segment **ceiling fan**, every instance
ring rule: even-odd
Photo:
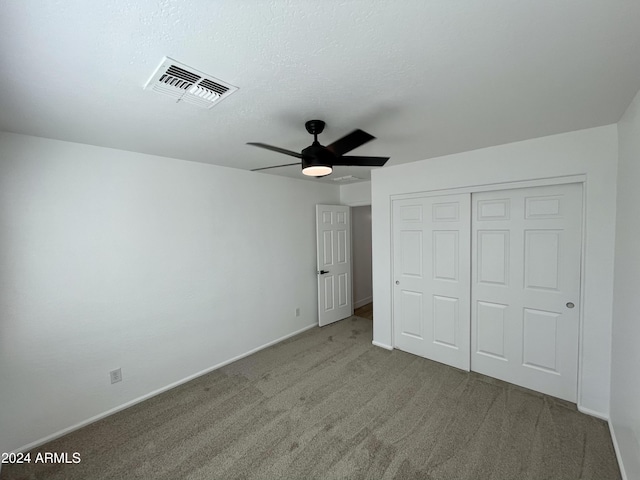
[[[325,122],[320,120],[310,120],[305,123],[306,130],[315,137],[312,144],[300,153],[261,143],[248,142],[247,144],[299,158],[301,162],[273,166],[254,169],[251,171],[257,171],[294,165],[301,165],[303,174],[310,176],[319,177],[331,174],[334,166],[366,166],[381,167],[388,161],[389,157],[344,156],[344,154],[376,138],[363,131],[358,129],[339,139],[330,145],[324,146],[318,142],[317,137],[324,130]]]

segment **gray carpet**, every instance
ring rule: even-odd
[[[577,412],[574,405],[473,373],[467,373],[399,351],[391,352],[372,346],[372,321],[354,317],[326,327],[316,328],[167,392],[32,451],[81,452],[81,464],[61,465],[3,466],[1,479],[280,479],[471,479],[585,479],[604,480],[621,478],[606,423]]]

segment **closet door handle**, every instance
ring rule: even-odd
[[[399,285],[400,283],[397,279],[395,282],[396,285]]]
[[[570,309],[574,308],[575,304],[571,302],[567,302],[566,305],[566,307]]]

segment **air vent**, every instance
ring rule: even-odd
[[[173,97],[178,102],[184,101],[202,108],[210,108],[239,89],[238,88],[204,73],[180,63],[166,56],[144,87],[145,90],[150,90]]]
[[[364,179],[356,177],[352,175],[348,175],[342,177],[332,178],[333,181],[339,183],[349,183],[358,182],[364,180]]]

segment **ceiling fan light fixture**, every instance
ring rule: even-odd
[[[311,165],[303,168],[301,172],[305,175],[315,177],[319,177],[328,175],[332,173],[332,167],[324,165]]]
[[[330,163],[331,158],[326,158],[327,154],[320,146],[313,145],[303,150],[302,167],[302,173],[307,176],[316,177],[320,177],[328,175],[332,173],[333,169],[331,162]]]

